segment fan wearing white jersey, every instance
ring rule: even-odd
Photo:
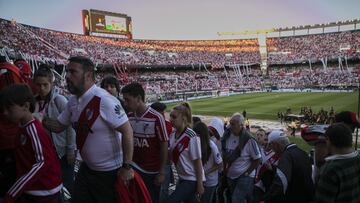
[[[203,181],[205,181],[205,177],[201,159],[201,150],[200,139],[191,128],[192,119],[190,107],[188,103],[184,103],[174,107],[170,114],[170,120],[175,129],[170,137],[170,153],[172,162],[174,163],[179,176],[179,180],[177,184],[176,189],[170,196],[167,202],[171,203],[184,202],[194,202],[200,199],[204,192]]]
[[[212,202],[218,183],[218,176],[219,170],[222,166],[222,159],[221,155],[217,146],[210,138],[209,129],[206,124],[202,122],[199,122],[194,125],[193,129],[197,134],[200,138],[201,142],[202,164],[203,164],[205,173],[206,181],[204,184],[205,192],[201,199],[202,203]]]
[[[127,181],[133,178],[133,171],[128,165],[132,161],[133,149],[133,132],[127,117],[119,101],[105,90],[100,88],[95,85],[95,67],[92,61],[88,58],[80,56],[70,57],[66,70],[67,72],[66,78],[68,91],[73,94],[70,98],[64,111],[59,115],[57,119],[51,118],[44,118],[43,124],[49,131],[57,133],[64,131],[68,126],[72,125],[76,131],[76,143],[83,160],[75,180],[72,198],[72,203],[89,202],[114,202],[116,199],[114,185],[118,177],[125,181]]]

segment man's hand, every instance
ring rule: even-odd
[[[48,130],[56,133],[59,133],[63,131],[68,127],[64,125],[63,125],[56,119],[49,118],[48,116],[44,116],[42,121],[42,125]]]
[[[157,185],[160,185],[164,182],[166,178],[164,173],[160,173],[156,176],[155,180],[155,184]]]
[[[75,154],[67,154],[67,163],[70,165],[74,165],[75,161]]]
[[[134,172],[132,168],[129,169],[124,167],[122,167],[118,170],[117,174],[125,183],[129,183],[127,182],[134,178]]]
[[[202,183],[198,183],[197,186],[196,193],[196,197],[198,201],[200,201],[202,196],[204,193],[204,188]]]

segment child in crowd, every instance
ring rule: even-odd
[[[35,100],[28,85],[20,84],[14,84],[3,89],[0,93],[0,110],[8,120],[21,126],[21,133],[16,138],[15,145],[15,152],[17,179],[5,196],[4,203],[8,203],[15,202],[19,197],[21,202],[36,202],[56,203],[59,198],[62,186],[60,164],[53,145],[50,138],[42,126],[39,120],[35,119],[32,114],[35,104]]]

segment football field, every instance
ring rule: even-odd
[[[301,107],[311,107],[313,111],[317,113],[321,108],[329,112],[331,107],[333,107],[336,113],[345,110],[357,112],[358,100],[358,91],[355,92],[341,92],[331,93],[327,92],[315,93],[258,93],[244,94],[232,96],[195,100],[189,102],[191,106],[193,114],[198,115],[230,116],[235,112],[241,112],[245,109],[247,113],[247,117],[254,119],[273,120],[277,120],[277,112],[280,111],[285,112],[287,108],[291,108],[293,114],[299,114]],[[171,109],[177,103],[172,103],[168,105],[167,111],[170,111]]]

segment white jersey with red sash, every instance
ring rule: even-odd
[[[260,148],[262,156],[263,157],[262,162],[258,167],[256,173],[255,182],[255,186],[259,187],[260,188],[264,191],[265,191],[265,189],[264,185],[261,180],[261,177],[269,170],[270,170],[269,168],[277,165],[279,160],[280,156],[275,153],[274,151],[270,150],[271,151],[266,151],[262,148]]]
[[[65,125],[69,125],[72,124],[77,133],[77,144],[80,150],[80,153],[83,160],[92,170],[99,171],[109,171],[119,168],[122,164],[121,134],[118,131],[114,130],[128,121],[128,119],[118,99],[112,96],[105,90],[104,90],[94,85],[89,89],[79,98],[75,96],[70,97],[69,101],[66,108],[58,118],[59,122]]]
[[[159,171],[160,163],[160,142],[168,142],[168,137],[165,120],[161,114],[150,107],[148,107],[141,117],[135,117],[134,113],[128,113],[129,121],[133,129],[134,137],[134,151],[133,160],[137,168],[143,172],[148,173],[156,173]]]
[[[176,167],[178,174],[181,179],[186,180],[196,181],[196,173],[194,164],[194,160],[201,159],[201,148],[200,139],[192,129],[187,128],[180,134],[179,138],[175,138],[176,129],[175,129],[170,137],[170,152],[171,158]],[[205,174],[203,171],[203,181],[205,181]]]

